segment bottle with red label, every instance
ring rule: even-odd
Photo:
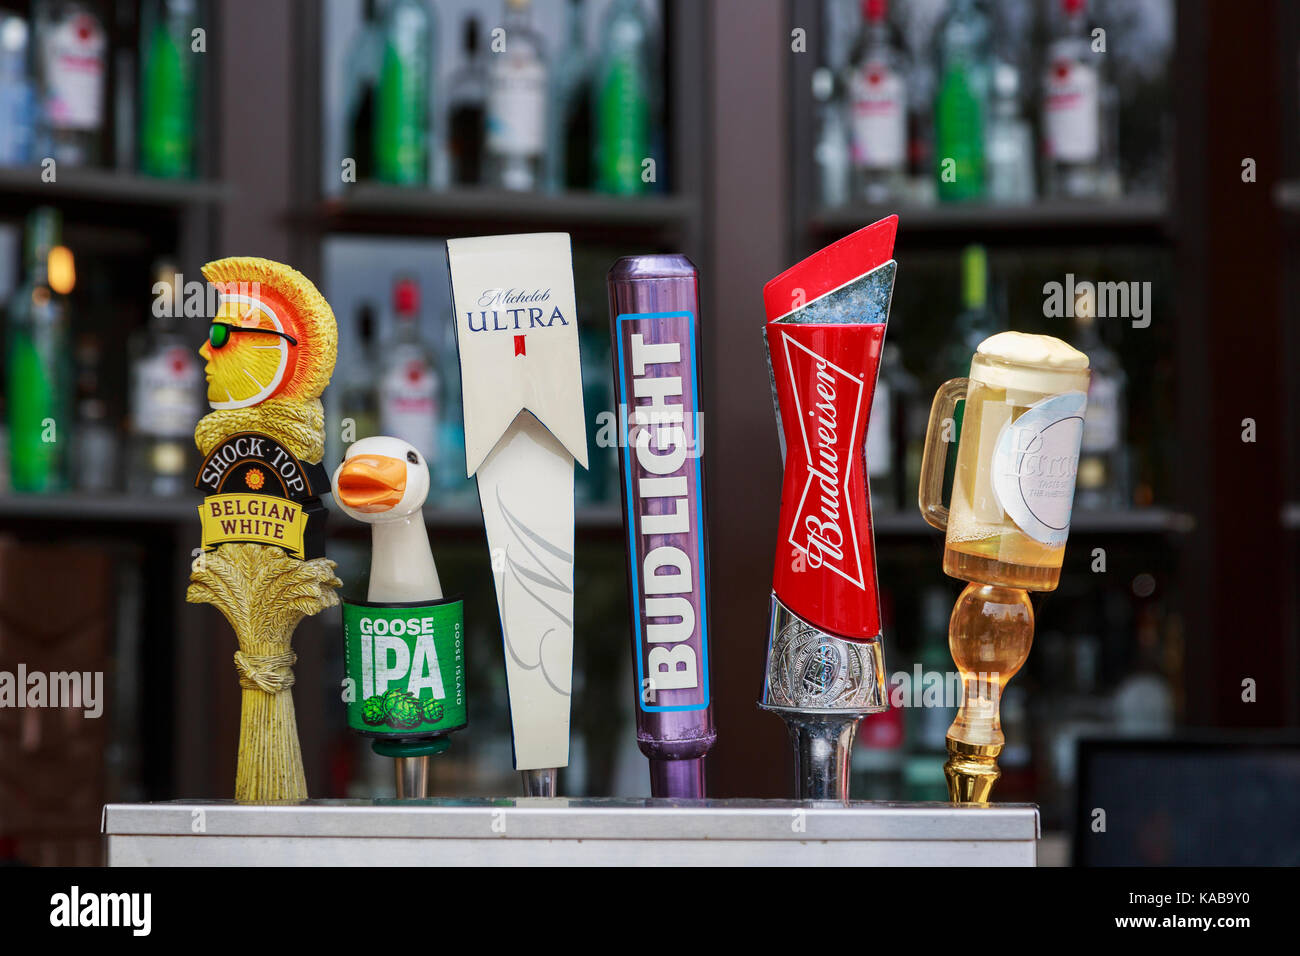
[[[80,0],[38,0],[33,9],[35,32],[34,54],[39,100],[38,154],[69,165],[95,165],[101,160],[106,108],[107,40],[103,22],[95,6]]]
[[[904,67],[905,58],[899,38],[891,30],[887,17],[887,0],[862,0],[863,30],[852,58],[846,85],[849,116],[849,130],[855,194],[858,199],[876,203],[892,201],[902,195],[906,182],[908,154],[907,101]]]
[[[420,293],[418,282],[409,276],[396,279],[393,291],[393,306],[397,327],[383,366],[380,381],[380,430],[383,435],[399,438],[414,446],[432,467],[438,459],[438,437],[441,408],[440,377],[434,353],[421,338],[419,329]]]
[[[1113,96],[1105,80],[1103,69],[1104,54],[1093,47],[1102,39],[1095,40],[1088,29],[1086,0],[1061,0],[1063,23],[1059,35],[1049,46],[1043,86],[1042,120],[1043,152],[1045,164],[1045,188],[1049,197],[1090,198],[1117,192],[1112,131]]]

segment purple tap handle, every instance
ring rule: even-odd
[[[619,259],[608,273],[615,394],[620,424],[619,447],[624,523],[627,536],[629,593],[638,746],[649,760],[654,797],[701,798],[705,795],[704,758],[716,739],[712,713],[708,658],[707,541],[703,471],[698,326],[698,271],[683,255],[646,255]]]

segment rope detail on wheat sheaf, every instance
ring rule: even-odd
[[[275,694],[288,689],[294,685],[295,679],[291,669],[297,659],[296,653],[292,651],[274,655],[260,656],[247,654],[237,650],[234,655],[234,661],[239,677],[240,686],[244,688],[257,688],[268,694]]]

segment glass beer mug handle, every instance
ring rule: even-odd
[[[931,408],[924,445],[918,492],[918,504],[923,517],[932,526],[946,533],[949,511],[942,501],[943,487],[949,442],[943,437],[949,422],[955,430],[954,414],[957,401],[965,398],[969,385],[969,378],[956,378],[943,383],[937,391]]]

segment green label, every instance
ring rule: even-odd
[[[941,200],[979,199],[984,189],[984,137],[983,106],[967,69],[959,65],[948,69],[943,75],[936,104],[935,127],[936,131],[935,158],[938,165],[938,190]],[[951,161],[950,169],[944,168]]]
[[[646,184],[642,178],[642,164],[649,154],[649,98],[638,69],[637,60],[631,56],[623,56],[613,61],[601,87],[599,98],[599,158],[598,177],[603,191],[619,194],[637,194],[646,191]]]
[[[381,181],[404,185],[422,184],[427,180],[428,104],[428,73],[421,52],[414,48],[413,37],[401,37],[385,45],[376,98],[376,113],[372,142],[376,175]]]
[[[346,675],[348,680],[347,723],[352,730],[379,736],[425,736],[457,730],[467,724],[463,635],[463,601],[450,601],[422,606],[388,607],[343,603]]]
[[[146,53],[142,81],[141,152],[140,161],[145,173],[164,177],[184,177],[190,175],[193,152],[193,103],[194,79],[191,55],[161,23],[155,29]]]

